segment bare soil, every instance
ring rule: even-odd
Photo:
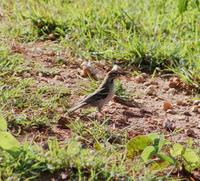
[[[103,110],[105,118],[109,119],[109,129],[123,131],[127,131],[130,138],[140,134],[145,134],[153,132],[158,132],[163,133],[171,140],[178,142],[185,142],[190,137],[192,137],[196,145],[200,145],[200,104],[196,106],[193,100],[195,93],[181,82],[176,86],[171,85],[172,80],[180,81],[174,77],[166,77],[162,75],[158,75],[154,78],[150,75],[146,74],[142,74],[137,76],[124,76],[120,78],[124,88],[131,94],[133,95],[133,98],[129,100],[122,100],[118,97],[115,97],[113,101],[108,105],[105,106]],[[47,68],[49,71],[56,70],[56,73],[49,75],[39,73],[34,68],[30,75],[25,72],[22,76],[24,77],[29,76],[33,77],[37,82],[39,84],[45,83],[57,86],[63,85],[67,88],[71,90],[70,101],[70,105],[81,99],[82,83],[89,83],[90,79],[81,77],[80,75],[82,59],[75,58],[75,57],[70,51],[63,48],[56,50],[53,42],[49,41],[44,42],[39,42],[24,44],[12,44],[11,48],[13,52],[22,54],[27,62],[32,63],[37,63],[43,67]],[[33,129],[26,132],[34,141],[41,142],[50,136],[55,136],[60,140],[68,139],[71,135],[71,131],[63,126],[62,125],[67,124],[72,118],[63,112],[61,112],[61,118],[58,124],[54,125],[52,129],[45,128],[40,130]],[[104,61],[102,62],[94,62],[93,64],[97,72],[97,77],[101,80],[111,66]],[[88,121],[95,117],[95,112],[85,116],[80,112],[78,110],[72,117],[80,116],[81,117]],[[171,104],[172,108],[167,110],[163,110],[163,105],[166,101]],[[62,64],[58,64],[59,59],[63,60]],[[36,130],[38,133],[36,138],[34,137]],[[101,121],[102,117],[98,119]]]

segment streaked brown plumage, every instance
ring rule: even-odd
[[[98,111],[101,112],[103,106],[109,102],[112,98],[114,94],[114,79],[120,76],[121,74],[116,68],[115,66],[110,72],[109,71],[101,84],[98,88],[94,93],[90,94],[87,96],[82,100],[76,104],[71,108],[68,111],[68,113],[70,113],[77,110],[81,108],[92,107],[97,107]]]

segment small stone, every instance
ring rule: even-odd
[[[189,129],[186,131],[187,136],[191,137],[196,138],[196,133],[193,131],[195,130]]]
[[[177,100],[176,103],[178,106],[186,106],[187,104],[185,101],[181,100]]]
[[[197,107],[196,105],[192,107],[191,111],[194,112],[198,113],[199,112],[198,105]]]
[[[179,78],[177,77],[173,77],[171,78],[170,78],[168,86],[171,88],[178,88],[181,84],[181,82]]]
[[[186,110],[183,114],[187,116],[191,116],[191,113],[187,111]]]
[[[167,113],[176,115],[174,114],[177,114],[177,112],[171,109],[169,109],[165,112]]]
[[[151,84],[149,82],[145,82],[144,84],[145,86],[149,86]]]
[[[138,83],[144,83],[145,82],[145,78],[141,75],[139,75],[135,77],[135,82]]]
[[[49,80],[48,79],[44,77],[40,77],[40,79],[38,80],[43,81],[49,83]]]
[[[48,150],[49,148],[49,147],[48,143],[44,143],[42,146],[42,147],[44,150]]]
[[[188,118],[189,117],[187,117],[184,115],[177,115],[177,118],[175,119],[182,121],[183,121]]]
[[[186,122],[190,122],[190,120],[188,116],[186,116],[185,119]]]
[[[159,85],[159,83],[158,82],[154,80],[150,80],[149,84],[150,82],[150,85]]]
[[[168,94],[173,95],[177,94],[176,93],[176,89],[172,88],[171,87],[168,91]]]
[[[65,80],[60,76],[58,75],[55,75],[54,79],[56,80],[63,81]]]
[[[87,62],[87,61],[83,62],[81,65],[82,67],[81,76],[85,78],[88,77],[90,77],[96,80],[98,80],[96,74],[96,72],[90,61]]]
[[[169,109],[172,109],[173,107],[172,103],[168,101],[165,101],[163,104],[163,110],[166,111]]]
[[[59,79],[59,76],[57,75],[55,75],[54,79],[57,80]]]
[[[169,87],[164,87],[163,89],[164,91],[168,91],[169,89]]]
[[[62,181],[63,180],[67,179],[68,176],[67,173],[63,172],[61,174]]]
[[[190,173],[193,175],[193,180],[198,180],[196,181],[200,180],[200,169],[198,170],[194,170]]]
[[[54,34],[49,34],[48,37],[48,39],[53,41],[54,39],[55,41],[56,37]]]
[[[49,51],[45,53],[47,54],[45,55],[54,56],[57,54],[53,51]]]
[[[142,73],[141,76],[145,77],[143,78],[148,78],[150,76],[146,73]]]
[[[149,95],[156,95],[156,87],[152,85],[151,85],[147,87],[145,91],[146,94]]]
[[[193,103],[193,105],[200,105],[200,100],[194,100]]]
[[[44,76],[43,75],[40,71],[38,75],[40,76],[38,77],[40,77]]]
[[[27,72],[24,72],[23,75],[25,78],[31,77],[31,74]]]
[[[142,98],[141,95],[138,94],[134,96],[134,99],[141,99]]]
[[[198,123],[197,128],[200,129],[200,124],[199,125]]]
[[[0,17],[3,17],[4,15],[3,11],[2,10],[1,8],[0,11]]]
[[[175,125],[171,120],[168,119],[164,121],[163,124],[163,128],[167,131],[171,132],[175,130],[176,126]]]
[[[153,85],[158,85],[158,82],[154,80],[151,80],[143,84],[146,86]]]

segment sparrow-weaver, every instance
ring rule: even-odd
[[[111,71],[107,73],[107,74],[100,86],[99,86],[95,92],[90,94],[87,96],[82,100],[76,104],[71,108],[68,111],[68,113],[70,113],[77,110],[81,108],[94,107],[96,107],[99,112],[101,113],[102,107],[110,101],[114,95],[114,79],[115,79],[124,73],[118,70],[119,69],[118,66],[115,65]]]

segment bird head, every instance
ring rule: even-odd
[[[119,77],[121,75],[119,71],[115,70],[111,70],[108,74],[108,76],[109,78],[114,80],[115,79]]]
[[[111,80],[113,80],[117,78],[121,75],[123,75],[122,71],[121,71],[119,66],[115,65],[114,65],[112,69],[107,75]]]

